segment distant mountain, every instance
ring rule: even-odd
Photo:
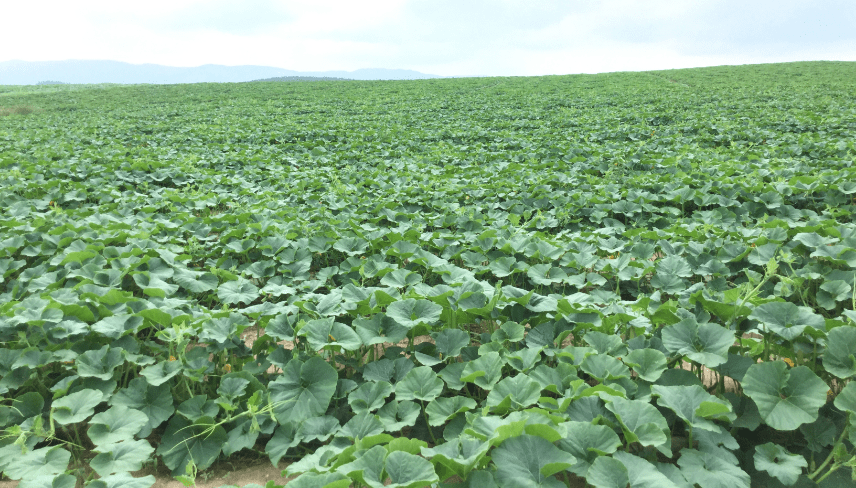
[[[0,63],[0,85],[21,85],[36,84],[45,80],[56,80],[63,83],[83,84],[90,83],[111,83],[134,84],[143,83],[164,84],[211,82],[241,82],[283,77],[312,77],[343,78],[355,80],[406,80],[436,78],[440,77],[411,70],[397,69],[361,69],[354,71],[301,72],[279,68],[262,66],[242,66],[204,65],[196,67],[175,67],[152,64],[133,64],[115,61],[81,60],[48,61],[32,62],[14,60]]]
[[[313,81],[355,81],[354,79],[331,77],[305,76],[286,76],[284,77],[276,77],[257,80],[253,80],[253,82],[290,82]]]

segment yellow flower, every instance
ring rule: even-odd
[[[791,367],[794,367],[794,363],[791,359],[786,357],[787,358],[783,358],[783,361]]]
[[[227,363],[223,366],[223,370],[227,373],[230,373],[232,368],[231,366],[232,365]]]
[[[171,355],[169,358],[169,361],[176,361],[176,358],[175,357]]]

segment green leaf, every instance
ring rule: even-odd
[[[665,370],[667,363],[666,356],[660,351],[655,349],[645,348],[631,351],[624,359],[624,363],[630,367],[642,379],[649,382],[656,382]]]
[[[112,348],[106,345],[97,350],[86,351],[78,356],[75,363],[79,377],[93,377],[105,380],[112,379],[114,370],[125,361],[122,350],[118,348]]]
[[[154,485],[156,481],[154,475],[150,475],[143,477],[135,478],[129,473],[118,473],[102,477],[98,480],[92,481],[85,486],[89,488],[149,488]],[[96,483],[103,483],[101,484],[94,484]]]
[[[506,341],[513,342],[519,342],[524,339],[525,327],[515,322],[508,321],[503,323],[498,329],[494,331],[491,337],[491,341],[496,342],[502,342]]]
[[[688,318],[662,329],[662,338],[663,346],[670,352],[683,355],[691,360],[709,367],[715,367],[726,362],[728,358],[728,349],[734,344],[735,338],[734,333],[717,324],[711,323],[700,324],[693,318]]]
[[[712,396],[699,385],[687,386],[668,386],[654,385],[651,392],[658,397],[658,405],[670,409],[691,427],[716,432],[720,432],[720,427],[709,419],[730,421],[735,418],[730,404],[725,400]]]
[[[104,318],[91,325],[92,330],[112,339],[116,340],[132,331],[136,332],[139,327],[143,324],[143,317],[125,314],[120,314]]]
[[[90,416],[94,414],[94,408],[103,401],[103,394],[100,390],[84,389],[61,398],[53,402],[52,407],[54,420],[61,425],[66,425],[83,421]]]
[[[368,382],[364,383],[358,388],[349,394],[348,399],[348,403],[355,414],[377,410],[385,404],[385,399],[394,391],[394,387],[388,382]]]
[[[460,379],[464,382],[473,383],[486,390],[490,390],[500,380],[502,367],[505,362],[498,352],[492,351],[479,356],[476,360],[466,363]]]
[[[577,463],[570,467],[569,470],[579,476],[585,476],[592,463],[599,457],[614,453],[621,445],[621,441],[613,429],[605,425],[598,425],[587,422],[580,422],[573,421],[563,423],[566,429],[566,436],[558,441],[558,446],[571,454],[577,459]]]
[[[411,369],[404,378],[395,384],[396,399],[401,400],[418,400],[430,402],[442,393],[444,383],[430,367],[426,366],[421,366]]]
[[[308,419],[302,422],[298,429],[298,436],[302,442],[307,442],[315,440],[323,442],[336,433],[340,428],[339,422],[335,417],[327,416],[321,416]]]
[[[497,468],[496,477],[499,484],[505,487],[540,487],[557,488],[566,486],[552,475],[563,471],[576,463],[576,459],[573,455],[558,448],[550,442],[540,437],[523,434],[506,440],[492,452],[491,457]]]
[[[51,488],[75,488],[77,480],[75,476],[66,473],[55,476],[49,476],[32,478],[28,478],[20,481],[16,488],[44,488],[49,486]]]
[[[400,300],[393,303],[386,309],[386,314],[400,325],[410,329],[420,325],[430,326],[439,321],[443,307],[428,300],[408,298],[410,299]]]
[[[678,486],[668,477],[657,469],[657,467],[650,462],[635,455],[623,451],[619,451],[613,454],[613,458],[621,462],[627,469],[629,477],[629,484],[631,488],[678,488]]]
[[[337,351],[342,348],[348,351],[353,351],[359,349],[362,344],[360,338],[354,330],[346,325],[335,321],[332,317],[308,321],[298,332],[298,336],[305,336],[313,350],[320,350],[325,349]]]
[[[71,457],[71,453],[59,446],[53,446],[33,450],[28,452],[21,456],[16,456],[15,460],[6,466],[4,474],[13,480],[19,480],[23,478],[54,477],[65,472],[68,468],[68,464]]]
[[[242,396],[245,392],[247,387],[250,383],[250,380],[245,378],[235,376],[223,377],[217,390],[218,394],[224,397],[235,398]]]
[[[426,406],[425,410],[428,417],[430,426],[439,426],[444,424],[459,414],[476,408],[477,403],[474,399],[463,396],[456,396],[452,397],[445,397],[437,398]]]
[[[164,384],[156,387],[148,384],[145,378],[138,377],[131,380],[129,386],[120,390],[109,399],[109,406],[123,406],[140,411],[147,416],[147,424],[137,433],[140,438],[148,437],[152,430],[171,417],[174,411],[173,398],[169,385]]]
[[[593,354],[585,357],[579,368],[601,382],[606,380],[610,380],[630,377],[630,370],[619,360],[611,356],[604,354]]]
[[[101,454],[96,455],[90,462],[90,466],[101,476],[119,472],[136,471],[141,469],[144,462],[148,460],[155,449],[145,440],[138,440],[134,441],[126,440],[126,441],[113,444],[99,446],[95,449]]]
[[[87,431],[89,437],[96,446],[110,444],[131,439],[148,423],[148,419],[145,414],[138,410],[119,405],[112,407],[106,411],[94,415],[89,421],[90,427]]]
[[[385,469],[390,481],[389,485],[380,485],[385,487],[404,488],[410,488],[425,487],[430,485],[439,481],[438,477],[432,464],[427,460],[404,451],[394,451],[389,454],[385,461]]]
[[[140,272],[132,274],[133,280],[142,290],[147,296],[162,298],[172,296],[179,289],[178,285],[171,284],[164,281],[162,279],[147,272]]]
[[[278,426],[274,432],[272,437],[265,446],[265,451],[274,465],[278,464],[280,459],[287,453],[288,449],[296,446],[300,443],[301,439],[297,434],[294,423],[290,422],[286,422]]]
[[[254,301],[258,296],[259,288],[247,280],[243,279],[238,280],[227,281],[220,285],[217,290],[217,296],[224,304],[234,304],[241,303],[248,304]]]
[[[209,272],[196,272],[180,268],[176,270],[172,279],[181,287],[192,293],[203,293],[217,289],[219,282],[216,276]]]
[[[620,336],[614,335],[610,335],[597,331],[589,331],[583,336],[583,340],[587,343],[599,353],[616,357],[626,355],[627,348]]]
[[[841,326],[833,329],[828,333],[826,349],[823,356],[823,366],[829,372],[842,379],[846,379],[856,375],[856,327],[850,326]]]
[[[682,449],[678,464],[685,478],[703,488],[750,488],[750,476],[738,466],[719,456],[714,452],[702,452],[692,449]]]
[[[491,407],[496,414],[504,414],[511,410],[518,410],[537,403],[540,396],[541,388],[540,384],[526,375],[521,373],[513,377],[506,377],[499,381],[490,392],[486,401],[486,406]]]
[[[614,414],[620,423],[628,442],[638,442],[644,446],[652,446],[658,448],[668,456],[671,456],[671,432],[666,420],[657,408],[647,402],[639,400],[631,400],[615,397],[606,404],[606,408]]]
[[[390,343],[396,343],[405,339],[409,330],[408,328],[400,325],[394,320],[383,313],[378,313],[369,318],[355,318],[352,323],[355,331],[365,345],[371,346],[375,344]]]
[[[206,394],[196,395],[181,403],[177,408],[176,413],[193,422],[204,417],[213,417],[217,415],[219,408],[215,401],[209,399]]]
[[[783,361],[755,364],[751,366],[744,377],[743,384],[744,393],[754,400],[765,423],[777,430],[794,430],[802,424],[812,422],[818,417],[818,409],[826,403],[827,385],[807,367],[801,366],[789,369]]]
[[[165,465],[171,469],[174,477],[184,473],[188,464],[192,462],[200,470],[207,468],[216,460],[221,451],[221,446],[227,441],[227,435],[222,426],[216,425],[211,417],[203,417],[192,423],[181,416],[175,415],[169,422],[156,452],[162,456]]]
[[[834,405],[841,410],[855,414],[856,414],[856,383],[852,382],[848,382],[844,389],[835,397]]]
[[[321,416],[325,413],[335,391],[338,378],[335,368],[317,356],[311,358],[304,363],[295,358],[287,363],[282,375],[269,383],[269,388],[271,401],[278,404],[273,411],[279,423],[298,422],[313,417]]]
[[[756,470],[765,471],[776,478],[785,485],[790,486],[794,484],[802,473],[802,468],[806,468],[808,465],[807,461],[802,456],[790,453],[780,445],[769,442],[765,444],[755,446],[754,462]]]
[[[597,488],[626,488],[630,483],[630,477],[627,467],[620,461],[611,457],[602,456],[595,459],[585,476],[587,483]]]
[[[435,342],[438,353],[442,354],[442,358],[455,357],[460,355],[462,348],[468,346],[470,342],[470,337],[468,333],[459,329],[443,329],[442,331],[433,333],[431,335]]]
[[[378,410],[377,415],[384,427],[384,430],[388,432],[395,432],[399,431],[405,427],[410,427],[414,425],[421,412],[421,407],[417,403],[410,401],[402,401],[392,400]]]
[[[178,361],[163,361],[147,367],[140,371],[140,375],[146,378],[147,382],[153,386],[160,386],[168,381],[182,370],[182,364]]]
[[[377,445],[364,452],[353,461],[338,467],[337,472],[341,473],[356,481],[374,488],[380,488],[385,480],[382,477],[387,451],[383,446]]]
[[[462,479],[466,479],[470,473],[480,462],[485,456],[491,447],[490,443],[466,437],[458,437],[458,438],[432,448],[422,447],[421,454],[429,459],[434,465],[439,464],[445,467]]]
[[[792,340],[800,336],[807,326],[821,331],[825,330],[825,323],[824,318],[814,313],[809,307],[801,307],[789,302],[772,302],[759,305],[748,318],[756,320],[762,324],[761,330],[770,330],[786,340]]]
[[[351,483],[351,479],[337,472],[317,473],[307,472],[288,482],[288,488],[348,488]]]

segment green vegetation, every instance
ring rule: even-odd
[[[441,79],[420,81],[275,83],[1,88],[0,106],[34,106],[41,110],[0,118],[0,471],[21,486],[150,487],[154,478],[130,475],[151,461],[164,464],[189,485],[197,472],[242,450],[292,462],[283,474],[303,473],[289,487],[399,486],[528,487],[652,487],[840,486],[849,482],[856,459],[856,282],[856,167],[856,63],[789,64],[534,78]]]

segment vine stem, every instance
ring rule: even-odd
[[[428,420],[427,413],[425,409],[425,405],[424,400],[420,400],[421,405],[422,403],[422,407],[423,417],[424,417],[429,434],[435,446],[438,444],[435,436],[434,435]]]
[[[812,473],[807,476],[810,480],[814,480],[820,473],[834,458],[836,447],[843,443],[843,441],[848,432],[849,428],[848,429],[851,414],[848,413],[848,423],[843,430],[840,436],[834,444],[830,453],[820,466]],[[835,470],[838,468],[837,462],[818,482],[825,478]]]

